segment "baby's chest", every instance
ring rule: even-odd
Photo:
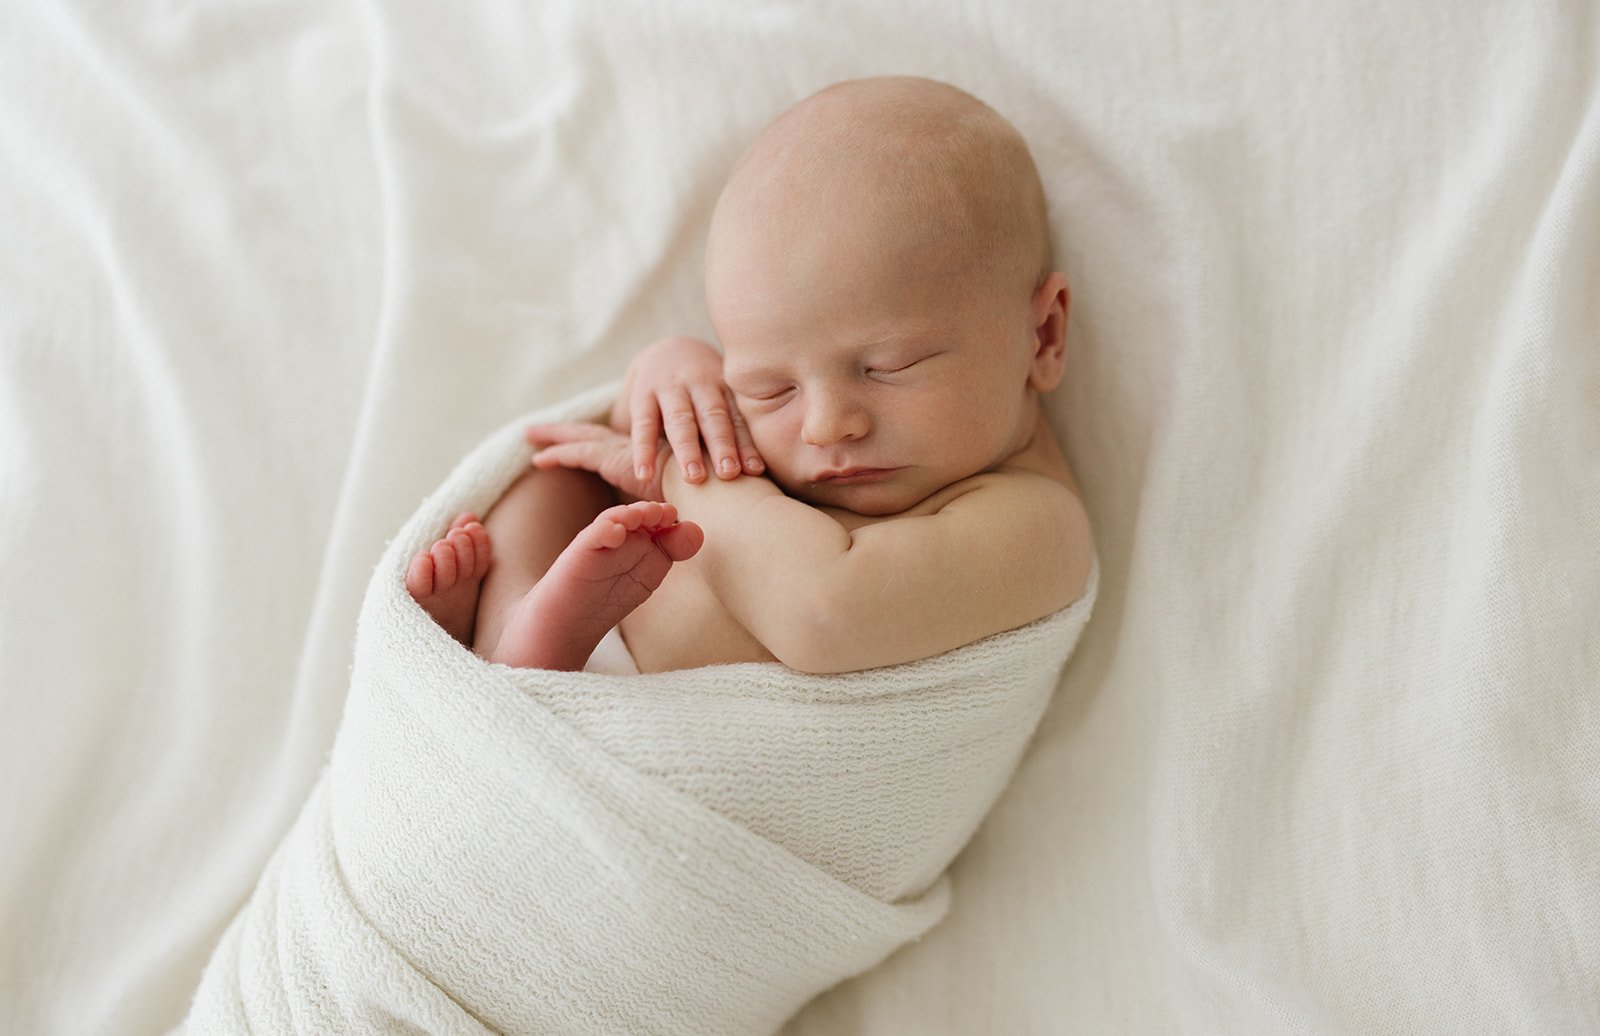
[[[775,657],[732,617],[706,584],[694,559],[676,564],[649,599],[623,619],[620,625],[623,636],[641,672],[648,673],[738,662],[774,661]]]

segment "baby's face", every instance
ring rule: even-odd
[[[725,354],[724,374],[773,479],[794,497],[871,516],[899,513],[952,483],[990,468],[1021,447],[1033,432],[1032,348],[1034,300],[1027,284],[1014,291],[994,290],[958,256],[925,247],[888,247],[841,224],[818,233],[775,234],[770,226],[726,234],[707,270],[707,302]]]

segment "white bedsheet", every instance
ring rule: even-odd
[[[617,376],[634,348],[666,332],[709,333],[697,286],[703,233],[722,175],[749,137],[782,108],[829,81],[889,71],[935,75],[975,91],[1030,139],[1052,202],[1060,264],[1073,284],[1069,384],[1052,403],[1098,529],[1103,586],[1095,617],[1017,780],[956,868],[952,916],[922,941],[808,1006],[788,1034],[1137,1032],[1572,1032],[1600,1030],[1600,19],[1586,3],[1224,4],[1011,2],[961,5],[611,4],[326,5],[308,0],[107,6],[80,2],[0,6],[0,817],[0,1031],[159,1033],[181,1018],[208,954],[314,783],[341,713],[357,602],[388,536],[470,445],[512,416]]]

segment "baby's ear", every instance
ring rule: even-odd
[[[1058,271],[1050,274],[1035,292],[1032,304],[1032,313],[1034,329],[1033,352],[1028,381],[1029,387],[1041,393],[1052,389],[1062,381],[1065,370],[1065,348],[1066,320],[1070,294],[1064,274]]]

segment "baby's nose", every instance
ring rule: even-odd
[[[828,446],[838,442],[862,438],[870,428],[870,419],[864,410],[845,401],[827,400],[815,402],[808,410],[802,429],[802,438],[809,446]]]

